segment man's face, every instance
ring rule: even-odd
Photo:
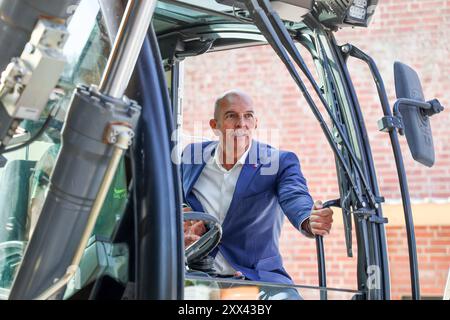
[[[217,116],[218,119],[212,119],[210,122],[211,127],[217,135],[220,135],[225,148],[229,150],[237,148],[240,149],[248,147],[252,138],[254,130],[257,128],[257,120],[251,99],[246,97],[235,96],[230,99],[222,100],[220,104],[220,109]]]

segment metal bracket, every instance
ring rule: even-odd
[[[400,134],[403,135],[404,126],[401,117],[397,116],[386,116],[384,117],[378,121],[378,127],[380,131],[385,132],[389,132],[395,129],[398,129]]]
[[[388,219],[384,217],[383,218],[379,217],[376,215],[374,210],[367,209],[363,208],[356,210],[353,212],[357,217],[361,219],[365,219],[371,222],[379,224],[386,224],[388,223]]]
[[[132,143],[132,139],[133,139],[135,135],[133,129],[128,125],[130,124],[120,123],[110,123],[106,129],[105,136],[105,140],[106,140],[108,144],[114,144],[118,146],[120,148],[126,150]],[[125,135],[129,137],[127,144],[122,146],[119,142],[119,136],[121,135]]]
[[[385,202],[385,198],[382,196],[374,196],[375,203],[375,207],[377,210],[380,206],[380,204]]]
[[[347,43],[347,44],[340,46],[341,51],[340,51],[344,60],[345,63],[347,63],[348,59],[353,48],[352,45]]]
[[[49,20],[41,19],[38,23],[31,36],[30,40],[25,47],[20,57],[13,58],[2,75],[0,83],[1,101],[11,117],[16,118],[37,121],[47,104],[50,95],[54,89],[64,69],[66,61],[63,52],[64,45],[68,37],[68,33],[65,26],[53,22]]]
[[[388,222],[388,218],[382,217],[384,218],[381,218],[376,215],[373,215],[369,217],[369,221],[374,223],[381,224],[387,224]]]

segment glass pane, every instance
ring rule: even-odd
[[[329,288],[322,290],[316,287],[296,285],[288,285],[272,283],[258,283],[254,281],[219,278],[214,278],[199,276],[186,275],[185,288],[185,299],[188,300],[302,300],[320,300],[326,292],[326,299],[331,300],[350,300],[356,295],[361,293],[357,291],[352,290]]]
[[[162,1],[158,1],[154,17],[154,23],[156,34],[167,32],[184,26],[193,25],[198,25],[213,22],[230,20],[229,18],[211,13],[199,10],[187,8],[186,7]],[[221,5],[212,0],[190,0],[188,1],[179,1],[191,5],[201,7],[205,9],[226,13],[232,15],[234,10],[229,6]]]

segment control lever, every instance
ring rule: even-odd
[[[317,257],[318,265],[319,286],[326,288],[326,278],[325,257],[323,239],[323,237],[319,235],[315,236],[316,242]],[[341,207],[341,202],[339,198],[334,200],[330,200],[323,203],[322,207],[323,209],[331,207]],[[327,300],[327,294],[326,290],[321,290],[320,295],[322,300]]]

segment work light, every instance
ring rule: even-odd
[[[373,15],[378,2],[378,0],[317,0],[315,3],[313,12],[322,24],[332,29],[336,29],[340,27],[359,26],[367,27]]]
[[[364,22],[366,18],[367,12],[367,0],[354,0],[352,5],[350,7],[347,16],[346,21],[348,22],[354,20],[358,22]]]

